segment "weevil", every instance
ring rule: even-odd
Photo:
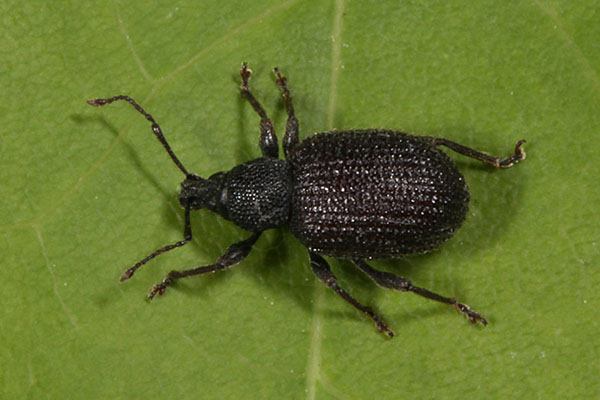
[[[178,201],[184,210],[184,239],[156,250],[124,272],[121,282],[130,279],[138,269],[157,256],[185,245],[193,239],[189,213],[194,210],[207,209],[252,233],[247,239],[232,244],[214,264],[183,270],[173,270],[149,292],[149,298],[164,294],[167,287],[178,279],[227,269],[245,259],[264,230],[286,226],[307,249],[312,270],[318,279],[375,323],[378,331],[393,337],[394,333],[377,313],[359,302],[341,287],[323,256],[348,259],[381,287],[415,294],[449,305],[464,314],[473,323],[487,324],[486,319],[455,298],[445,297],[413,284],[408,279],[373,268],[365,260],[395,258],[431,251],[450,238],[463,222],[467,212],[470,195],[464,178],[452,161],[439,147],[443,146],[458,153],[490,165],[495,168],[508,167],[525,158],[521,140],[516,143],[514,154],[504,159],[495,157],[443,138],[414,135],[391,130],[374,129],[323,132],[299,141],[299,127],[286,78],[275,68],[275,82],[282,94],[287,120],[283,143],[284,160],[279,159],[279,144],[272,121],[249,87],[251,71],[244,62],[241,69],[241,95],[260,117],[260,146],[262,157],[240,164],[225,172],[218,172],[206,178],[189,172],[174,153],[156,120],[134,100],[125,95],[89,100],[91,106],[101,106],[120,100],[128,102],[151,123],[151,129],[184,177]]]

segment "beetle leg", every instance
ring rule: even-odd
[[[168,286],[178,279],[191,276],[227,269],[243,260],[247,257],[255,243],[261,234],[261,232],[252,234],[251,238],[232,244],[220,258],[212,265],[198,267],[191,269],[179,271],[175,270],[169,272],[162,282],[154,286],[152,290],[148,295],[149,299],[153,299],[156,294],[162,295]]]
[[[311,267],[316,276],[327,286],[332,289],[346,301],[370,318],[374,321],[377,327],[378,331],[386,334],[390,337],[394,337],[394,333],[389,329],[387,325],[372,309],[361,304],[348,293],[338,285],[337,279],[331,271],[329,266],[325,259],[316,253],[310,252],[309,251]]]
[[[299,142],[299,122],[295,115],[290,92],[287,86],[287,78],[281,75],[277,67],[273,71],[277,78],[275,82],[281,90],[288,118],[286,125],[286,129],[283,141],[284,154],[287,160],[293,147]]]
[[[362,260],[354,260],[354,263],[380,286],[385,288],[412,292],[426,298],[450,305],[454,308],[466,315],[473,324],[480,322],[484,325],[487,325],[487,321],[479,314],[471,310],[467,305],[460,303],[455,298],[447,298],[422,288],[412,285],[411,281],[388,272],[380,271],[373,268]]]
[[[241,96],[249,102],[257,114],[261,117],[260,126],[260,136],[259,143],[263,156],[267,157],[278,158],[279,153],[277,137],[272,121],[267,115],[265,110],[249,89],[249,81],[252,71],[248,68],[248,64],[244,61],[240,74],[242,79],[241,92]]]
[[[166,252],[182,246],[188,243],[192,239],[192,235],[190,219],[190,208],[186,206],[185,211],[184,240],[168,245],[162,248],[155,251],[146,257],[124,272],[120,280],[122,282],[132,277],[136,270],[157,256]]]
[[[521,146],[527,141],[523,140],[518,141],[515,147],[514,155],[504,159],[486,154],[465,146],[442,138],[438,138],[425,136],[423,138],[429,141],[436,146],[445,146],[456,152],[483,162],[493,166],[493,167],[498,168],[502,167],[507,168],[512,166],[519,161],[525,159],[526,155]]]

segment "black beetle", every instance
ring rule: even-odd
[[[176,279],[227,269],[245,259],[263,231],[288,225],[295,236],[308,248],[312,270],[319,279],[349,303],[374,321],[378,330],[392,337],[393,333],[382,319],[370,308],[362,305],[338,285],[337,279],[322,255],[352,260],[355,265],[382,287],[410,292],[452,306],[467,316],[472,323],[488,324],[484,318],[453,298],[447,298],[414,285],[408,280],[388,272],[376,270],[366,263],[364,259],[382,259],[428,252],[450,238],[463,222],[468,208],[469,192],[463,177],[449,157],[437,148],[441,146],[496,167],[508,167],[525,158],[521,140],[516,144],[514,155],[502,160],[445,139],[377,129],[322,132],[299,143],[299,127],[285,77],[275,67],[276,83],[281,90],[288,117],[283,142],[283,148],[286,160],[280,160],[277,137],[272,122],[247,85],[252,71],[244,63],[240,72],[242,80],[241,94],[261,117],[259,143],[263,157],[239,165],[227,172],[219,172],[206,179],[188,172],[173,152],[156,121],[130,97],[121,95],[110,98],[88,100],[89,105],[100,106],[119,100],[127,101],[151,123],[153,132],[185,177],[178,200],[185,211],[184,240],[160,248],[125,271],[120,281],[128,280],[137,269],[158,255],[187,244],[192,238],[189,211],[207,208],[253,234],[249,238],[231,245],[215,264],[181,271],[171,271],[148,295],[151,300],[157,293],[161,296]]]

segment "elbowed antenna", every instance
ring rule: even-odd
[[[163,134],[160,127],[153,117],[144,110],[136,101],[129,97],[124,95],[120,95],[105,99],[100,98],[96,99],[88,100],[87,103],[93,106],[98,107],[111,103],[118,100],[123,100],[129,103],[140,113],[145,116],[146,119],[152,123],[152,130],[155,135],[162,144],[177,167],[188,177],[192,176],[181,163],[174,153]]]

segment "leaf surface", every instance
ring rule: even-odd
[[[531,398],[593,398],[599,396],[598,288],[600,284],[599,146],[600,114],[600,8],[587,1],[477,2],[286,1],[218,2],[149,2],[116,0],[96,4],[4,1],[0,6],[3,38],[0,71],[0,166],[3,190],[0,199],[0,275],[4,286],[0,304],[0,392],[3,398],[304,398],[313,399],[415,398],[482,399]],[[153,260],[125,284],[117,281],[125,269],[155,249],[182,239],[183,215],[177,201],[178,184],[183,178],[151,133],[148,122],[124,102],[95,110],[84,103],[87,99],[128,93],[158,120],[177,155],[190,171],[206,176],[259,156],[257,116],[238,94],[240,62],[248,61],[254,71],[250,85],[273,119],[281,139],[287,117],[270,69],[276,66],[288,77],[303,137],[327,129],[386,128],[450,139],[498,155],[509,155],[517,140],[525,138],[528,158],[513,169],[495,171],[452,153],[470,186],[472,198],[468,219],[452,240],[430,255],[374,262],[376,266],[411,279],[415,284],[465,301],[491,321],[485,329],[476,328],[451,309],[408,294],[381,290],[345,261],[329,260],[343,287],[382,314],[398,336],[391,341],[376,332],[372,324],[313,278],[306,251],[286,229],[266,232],[248,258],[230,271],[181,281],[151,303],[144,296],[168,271],[213,263],[229,245],[249,234],[204,210],[193,214],[193,243]]]

